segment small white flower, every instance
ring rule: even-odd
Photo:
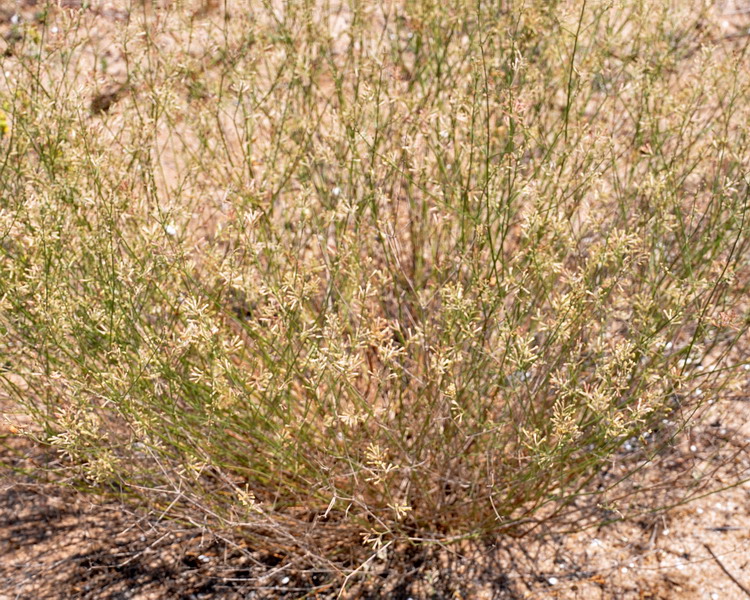
[[[170,223],[165,226],[164,229],[167,235],[174,237],[177,233],[177,229],[174,225]]]
[[[694,394],[697,396],[701,396],[703,393],[702,389],[700,388],[699,388],[695,390]]]
[[[10,19],[11,24],[16,25],[20,22],[20,16],[16,13],[17,14],[13,14]]]
[[[57,26],[54,26],[50,28],[51,33],[53,34],[57,34],[59,30]]]
[[[664,346],[665,350],[669,351],[673,347],[673,343],[671,342],[667,342]]]

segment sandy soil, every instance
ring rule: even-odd
[[[750,597],[750,483],[735,484],[750,474],[748,403],[730,399],[698,426],[645,478],[650,481],[671,477],[672,472],[690,473],[720,460],[724,465],[714,479],[732,487],[660,514],[585,530],[574,534],[505,540],[444,550],[416,551],[403,547],[369,562],[348,584],[342,598],[475,598],[646,599],[725,600]],[[65,486],[34,482],[19,471],[53,460],[44,450],[6,431],[1,436],[0,475],[0,599],[105,599],[337,597],[343,580],[278,556],[256,551],[238,542],[209,535],[195,528],[185,529],[153,515],[139,514],[115,503],[99,503]],[[735,448],[731,465],[717,449]]]

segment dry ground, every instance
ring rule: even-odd
[[[661,514],[590,529],[571,535],[496,542],[428,552],[400,548],[385,557],[376,557],[349,583],[343,598],[479,598],[642,599],[729,600],[749,597],[750,579],[750,484],[743,483]],[[118,504],[97,503],[69,488],[34,482],[18,471],[53,459],[43,450],[6,432],[2,436],[2,481],[0,493],[0,599],[102,599],[338,597],[342,580],[270,554],[159,519],[159,515],[137,514]],[[748,453],[750,405],[741,397],[715,403],[701,425],[685,435],[680,446],[645,477],[649,481],[664,480],[697,469],[705,470],[720,459],[725,465],[714,479],[730,486],[750,473],[750,457]],[[733,449],[731,464],[725,461],[727,448]]]

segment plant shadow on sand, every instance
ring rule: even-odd
[[[76,598],[87,599],[152,598],[337,598],[344,579],[305,564],[301,559],[254,550],[239,542],[157,519],[159,515],[134,513],[119,503],[93,503],[90,497],[57,484],[35,482],[21,473],[38,464],[53,460],[45,450],[14,436],[6,436],[2,448],[3,485],[0,489],[0,547],[5,558],[0,564],[0,598]],[[721,563],[741,582],[748,565],[746,558],[747,486],[739,486],[667,512],[597,527],[566,535],[529,536],[521,540],[505,538],[483,543],[467,542],[450,547],[412,548],[404,544],[368,563],[346,586],[341,598],[482,598],[491,599],[546,598],[700,598],[718,592],[725,598],[743,598],[741,590],[729,579],[705,547],[711,547]],[[648,479],[663,485],[644,485],[640,505],[664,500],[666,483],[688,475],[697,459],[692,452],[677,447],[659,464],[660,475],[650,472]],[[691,435],[706,450],[721,443],[723,448],[732,432],[715,426],[716,419]],[[742,447],[728,467],[727,457],[714,457],[713,462],[724,465],[720,479],[739,480],[747,469],[747,451]],[[603,521],[607,511],[601,510],[594,518]]]

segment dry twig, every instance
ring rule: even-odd
[[[704,544],[704,546],[721,569],[725,573],[729,579],[737,585],[749,598],[750,596],[750,590],[738,581],[734,576],[725,566],[720,560],[708,544]]]

